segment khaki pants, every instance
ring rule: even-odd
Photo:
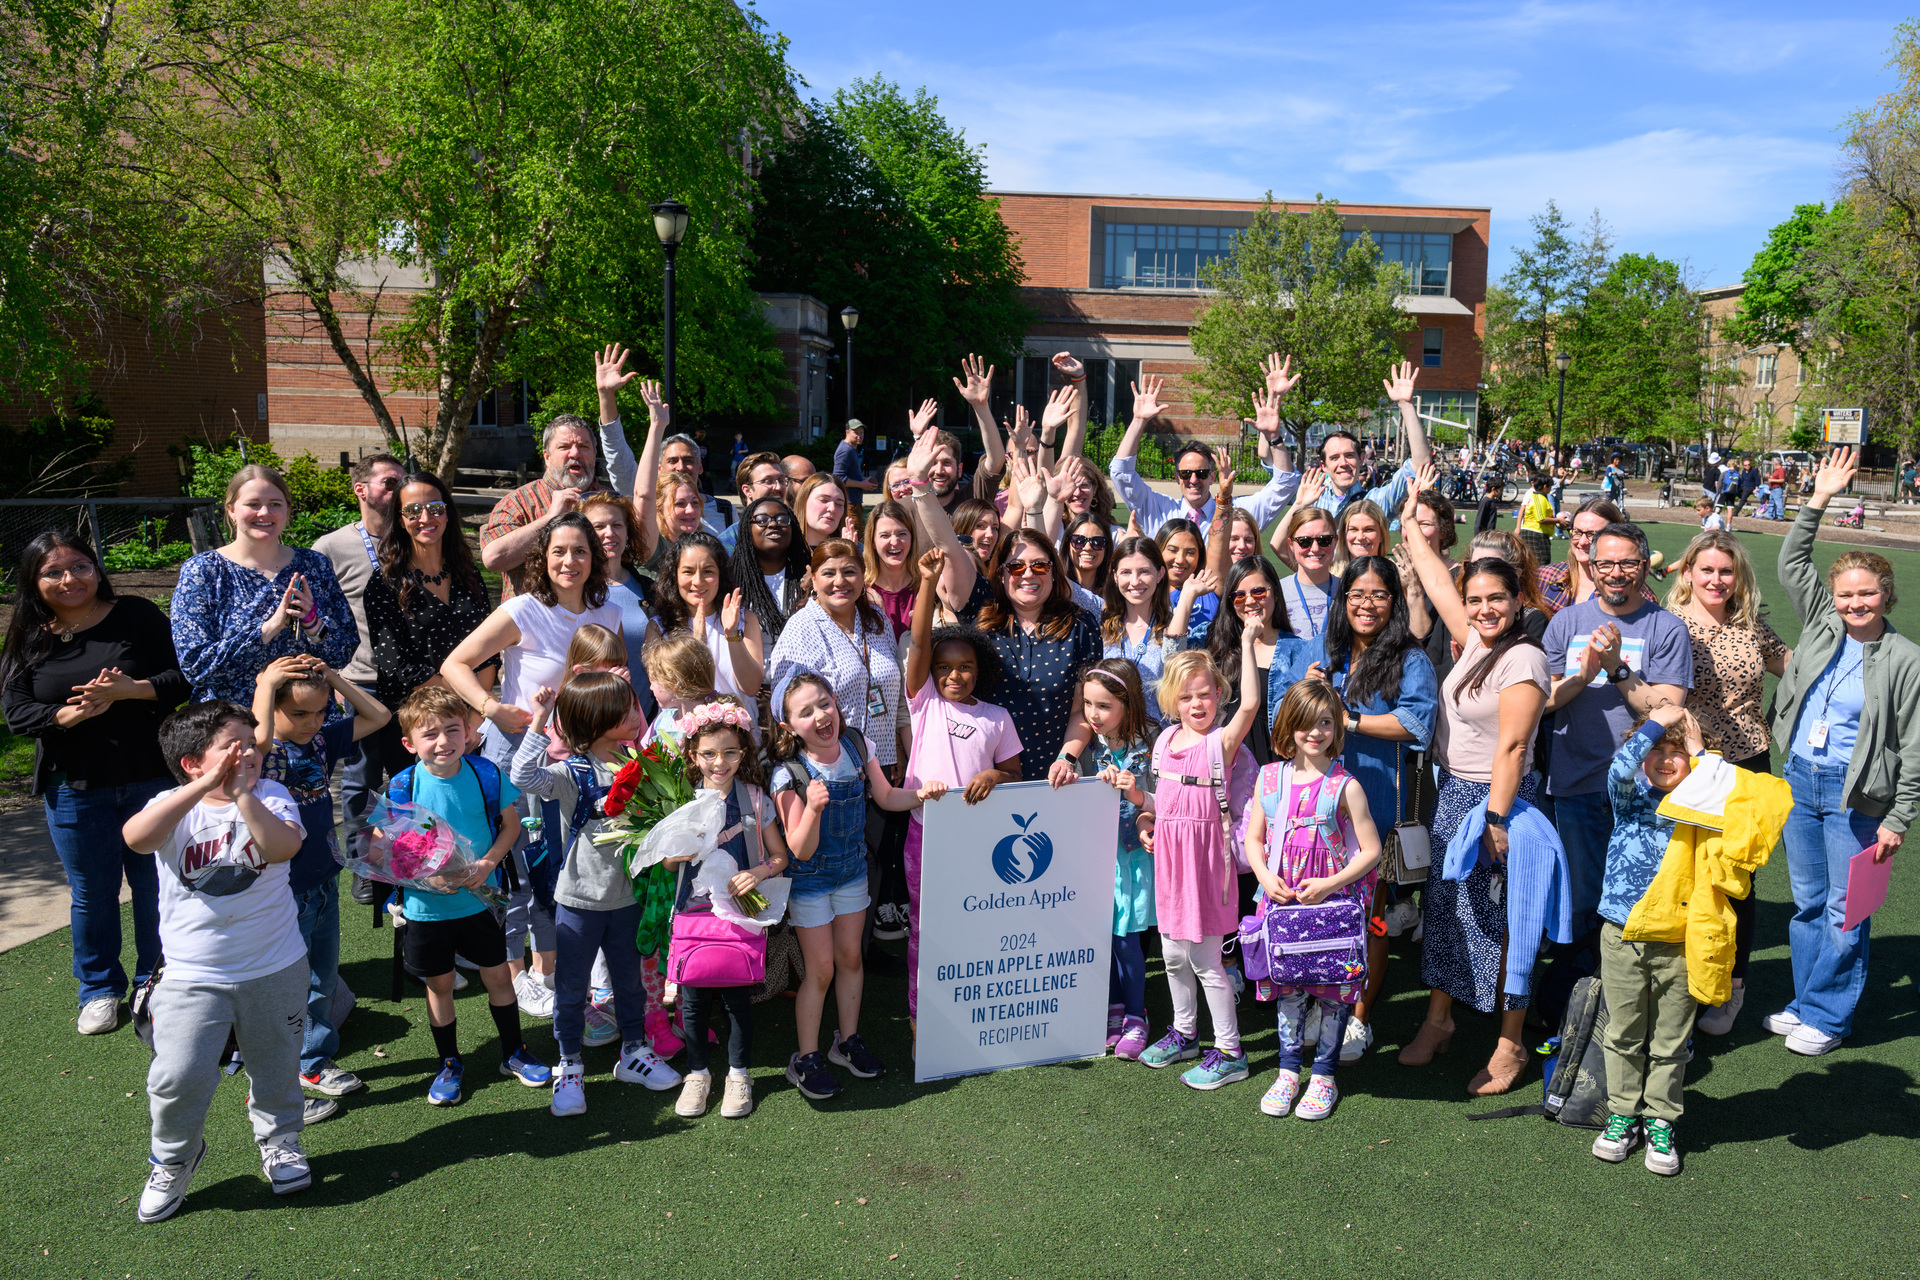
[[[1612,1114],[1674,1122],[1682,1115],[1687,1048],[1698,1007],[1689,993],[1684,944],[1624,941],[1621,926],[1608,921],[1602,923],[1600,975],[1607,1005],[1607,1022],[1602,1041],[1607,1077],[1609,1107]]]

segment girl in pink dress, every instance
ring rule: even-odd
[[[1357,922],[1365,920],[1374,889],[1382,844],[1360,785],[1340,764],[1347,712],[1331,685],[1317,678],[1296,683],[1282,699],[1274,721],[1274,750],[1287,762],[1270,764],[1260,773],[1245,835],[1250,861],[1263,890],[1262,914],[1294,904],[1316,905],[1343,899],[1350,902]],[[1308,1087],[1295,1114],[1303,1120],[1320,1120],[1332,1111],[1339,1097],[1334,1078],[1347,1018],[1366,986],[1364,933],[1355,948],[1357,970],[1341,981],[1278,986],[1279,1075],[1260,1103],[1264,1113],[1282,1117],[1292,1109],[1299,1087],[1309,1000],[1322,1010]]]
[[[1155,1069],[1200,1056],[1201,1061],[1182,1075],[1182,1082],[1196,1089],[1213,1089],[1248,1078],[1247,1058],[1240,1046],[1234,997],[1221,962],[1221,943],[1238,928],[1237,874],[1227,843],[1227,820],[1220,797],[1232,790],[1231,764],[1257,717],[1261,702],[1258,671],[1252,650],[1254,628],[1244,635],[1240,709],[1225,726],[1216,727],[1223,692],[1220,669],[1204,650],[1188,650],[1168,659],[1156,696],[1170,724],[1157,741],[1152,796],[1155,913],[1175,1012],[1168,1034],[1140,1054],[1140,1062]],[[1205,987],[1216,1043],[1202,1058],[1198,1044],[1198,991]],[[1215,760],[1221,761],[1221,791],[1213,783]]]

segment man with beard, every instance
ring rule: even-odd
[[[578,507],[582,497],[606,489],[624,497],[633,492],[637,462],[627,442],[617,406],[617,390],[639,374],[623,371],[628,350],[612,343],[596,359],[596,383],[600,404],[599,447],[596,451],[594,430],[581,415],[559,414],[546,425],[541,439],[545,472],[540,478],[512,490],[497,502],[479,534],[482,565],[502,575],[502,600],[519,591],[524,560],[548,522]],[[598,462],[604,455],[606,472],[598,472]]]
[[[1547,780],[1554,818],[1569,860],[1574,934],[1572,971],[1591,973],[1598,955],[1587,956],[1599,927],[1598,908],[1614,814],[1607,786],[1609,762],[1639,718],[1665,702],[1683,704],[1694,680],[1691,643],[1685,622],[1642,596],[1651,556],[1645,534],[1633,523],[1614,522],[1595,533],[1588,562],[1596,583],[1592,598],[1563,607],[1547,625],[1543,644],[1556,675],[1545,712],[1556,715]],[[1555,1023],[1573,975],[1556,965],[1555,982],[1540,991],[1542,1009]]]

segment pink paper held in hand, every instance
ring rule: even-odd
[[[469,842],[440,816],[418,805],[381,796],[365,815],[371,829],[362,851],[350,856],[349,845],[335,850],[337,860],[360,875],[379,882],[447,895],[461,889],[479,860]],[[484,900],[503,903],[500,893],[483,885],[471,890]]]
[[[1859,926],[1885,903],[1889,887],[1892,859],[1876,862],[1875,855],[1878,845],[1868,846],[1850,859],[1846,893],[1846,910],[1842,931],[1849,931]]]

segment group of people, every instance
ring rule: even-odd
[[[1754,519],[1787,520],[1786,504],[1791,485],[1797,478],[1797,467],[1778,455],[1769,461],[1754,457],[1722,459],[1718,452],[1710,454],[1703,474],[1702,495],[1694,505],[1705,529],[1731,529],[1733,521],[1751,501]]]
[[[1691,935],[1632,941],[1676,828],[1660,803],[1708,754],[1760,776],[1783,753],[1795,1000],[1766,1021],[1797,1053],[1828,1053],[1849,1034],[1866,975],[1869,924],[1843,930],[1847,859],[1865,844],[1891,855],[1920,803],[1919,652],[1885,623],[1895,588],[1884,557],[1849,550],[1822,576],[1810,560],[1820,512],[1854,470],[1844,449],[1824,464],[1779,568],[1804,632],[1790,652],[1765,624],[1745,547],[1725,532],[1703,532],[1684,554],[1663,608],[1649,590],[1646,538],[1599,494],[1571,514],[1566,562],[1541,564],[1533,543],[1497,528],[1476,533],[1462,556],[1402,364],[1384,387],[1402,415],[1410,456],[1369,488],[1355,437],[1332,432],[1302,475],[1280,445],[1280,405],[1299,379],[1276,356],[1253,406],[1266,477],[1242,499],[1226,456],[1196,442],[1174,448],[1177,497],[1145,485],[1134,461],[1164,387],[1147,378],[1109,467],[1087,460],[1085,369],[1063,353],[1041,421],[993,422],[990,370],[971,358],[956,381],[987,446],[970,482],[961,445],[924,405],[863,520],[847,482],[759,452],[736,460],[737,512],[713,506],[696,441],[673,433],[657,385],[635,387],[650,416],[637,458],[618,414],[627,353],[609,346],[598,359],[599,423],[562,415],[544,429],[545,474],[500,499],[470,549],[448,484],[376,454],[351,469],[361,518],[306,550],[284,545],[291,494],[271,468],[242,467],[225,494],[232,541],[187,561],[169,611],[116,593],[86,540],[54,530],[27,547],[1,674],[8,725],[38,742],[34,779],[71,886],[80,1032],[113,1031],[128,993],[143,990],[152,1033],[152,1156],[141,1221],[175,1213],[206,1147],[202,1132],[229,1032],[240,1042],[265,1174],[277,1194],[311,1182],[299,1135],[362,1084],[336,1061],[341,841],[358,848],[374,797],[413,802],[464,836],[478,863],[458,892],[391,894],[408,972],[426,985],[435,1061],[426,1100],[454,1106],[467,1091],[453,996],[473,970],[484,984],[505,1076],[548,1091],[557,1117],[587,1109],[585,1047],[618,1043],[614,1079],[679,1093],[678,1114],[705,1115],[714,1089],[708,1028],[727,1021],[721,1115],[753,1110],[751,990],[667,983],[666,921],[713,907],[677,866],[635,880],[606,841],[606,801],[625,747],[664,739],[680,752],[694,787],[723,794],[734,895],[784,876],[802,969],[786,1078],[816,1101],[887,1070],[859,1033],[870,939],[903,936],[915,966],[925,806],[977,803],[1005,781],[1114,787],[1119,797],[1108,1039],[1114,1054],[1213,1090],[1250,1076],[1239,1032],[1244,996],[1274,1005],[1281,1052],[1261,1110],[1314,1121],[1338,1106],[1337,1070],[1371,1047],[1392,932],[1418,928],[1427,1011],[1398,1054],[1415,1069],[1449,1047],[1457,1003],[1499,1015],[1499,1043],[1468,1092],[1498,1095],[1523,1076],[1529,1011],[1553,1025],[1575,978],[1598,973],[1609,998],[1607,1159],[1647,1142],[1649,1168],[1673,1173],[1687,1036],[1726,1033],[1743,1006],[1753,898],[1718,880],[1733,942],[1699,958]],[[1271,914],[1332,906],[1365,923],[1337,971],[1283,956],[1253,972],[1235,942]],[[1147,1006],[1147,957],[1158,946],[1174,1014],[1156,1038]],[[117,901],[123,878],[133,889],[136,962],[125,970]],[[552,1023],[559,1061],[545,1063],[522,1034],[522,1016]],[[1701,1009],[1684,979],[1696,965],[1724,980],[1725,998]],[[1771,721],[1759,709],[1765,671],[1782,676]]]

